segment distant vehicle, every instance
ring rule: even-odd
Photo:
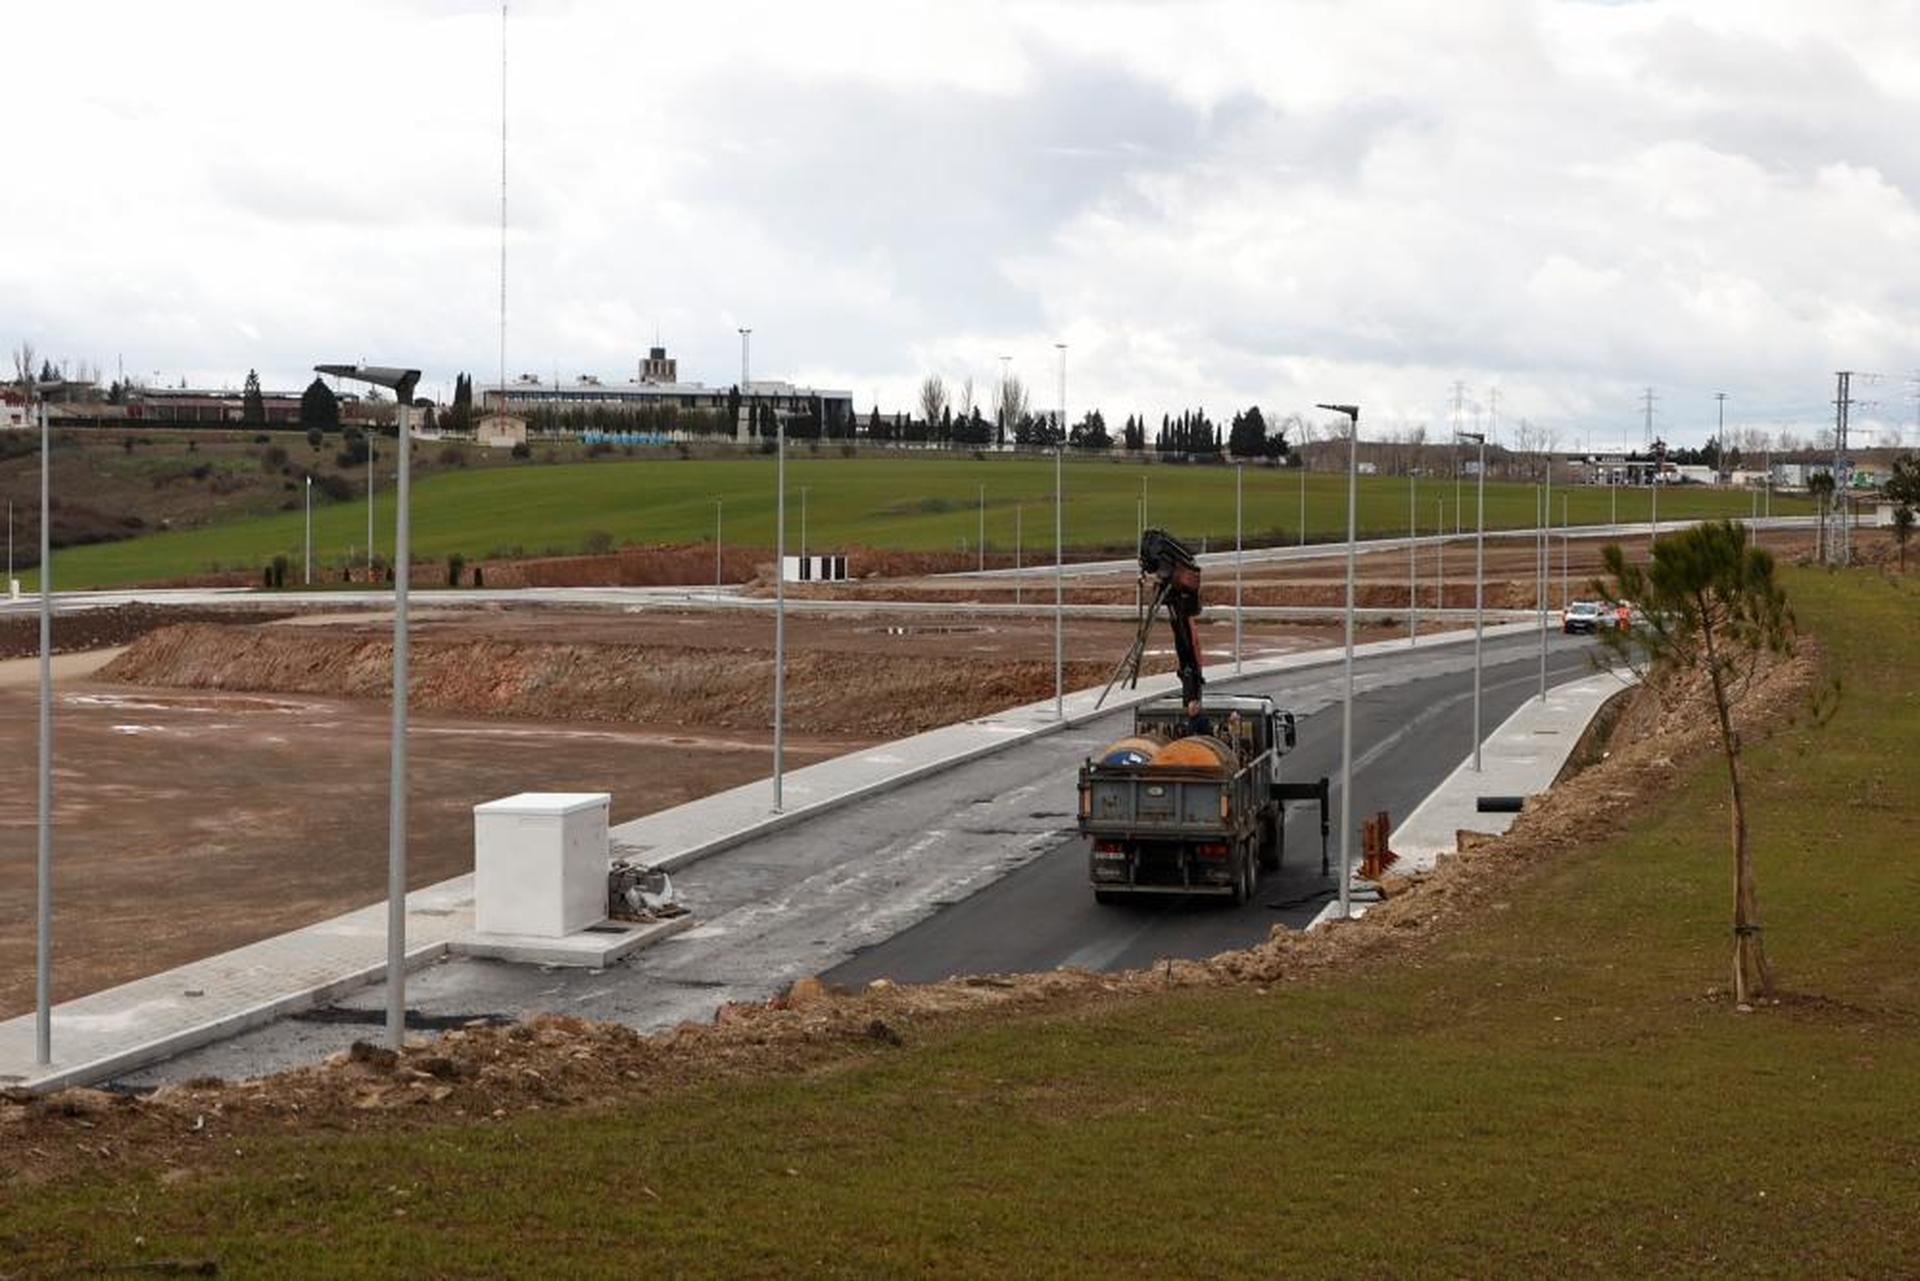
[[[1614,622],[1600,604],[1592,601],[1574,601],[1569,604],[1563,612],[1562,624],[1564,633],[1568,634],[1597,632],[1601,627],[1612,627]]]

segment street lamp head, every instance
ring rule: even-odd
[[[1359,412],[1359,407],[1355,405],[1317,403],[1315,407],[1344,414],[1357,423]]]
[[[317,373],[366,383],[387,388],[393,392],[397,401],[406,405],[412,404],[413,393],[421,375],[418,369],[410,369],[340,364],[324,364],[313,367]]]
[[[1461,431],[1456,431],[1454,434],[1457,440],[1463,440],[1475,443],[1485,443],[1485,437],[1484,433]]]

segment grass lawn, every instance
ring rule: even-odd
[[[1719,763],[1705,759],[1625,837],[1568,855],[1524,879],[1484,922],[1438,939],[1417,961],[1293,988],[1188,992],[932,1037],[799,1079],[719,1084],[613,1110],[528,1116],[494,1126],[259,1142],[221,1171],[168,1184],[152,1170],[11,1190],[0,1245],[9,1267],[94,1269],[144,1258],[215,1256],[234,1275],[1187,1275],[1910,1274],[1920,1245],[1920,991],[1912,761],[1920,758],[1920,583],[1794,571],[1786,581],[1802,620],[1822,637],[1846,690],[1831,721],[1788,728],[1752,752],[1757,874],[1770,951],[1790,1001],[1743,1017],[1706,992],[1727,986],[1729,882]]]
[[[774,538],[773,462],[763,456],[740,459],[613,461],[434,470],[415,484],[413,538],[417,559],[580,552],[596,531],[619,543],[688,543],[713,538],[716,498],[722,499],[724,541],[771,548]],[[1018,519],[1027,556],[1051,547],[1053,468],[1047,461],[896,457],[850,459],[798,450],[788,461],[790,547],[801,541],[801,489],[806,489],[806,543],[815,550],[854,545],[910,550],[972,550],[978,537],[980,489],[985,488],[988,550],[1011,557]],[[1234,528],[1234,487],[1231,469],[1069,459],[1065,471],[1064,537],[1069,548],[1124,550],[1134,543],[1137,498],[1146,479],[1148,521],[1215,548],[1230,543]],[[298,573],[303,547],[303,515],[295,511],[56,552],[55,584],[63,588],[109,587],[229,568],[254,574],[276,554],[288,555]],[[1299,473],[1250,466],[1246,471],[1244,525],[1249,542],[1295,541],[1301,528]],[[317,505],[313,518],[316,565],[335,566],[364,554],[367,524],[363,500]],[[1578,487],[1565,491],[1572,523],[1589,523],[1647,518],[1650,495],[1643,490]],[[1359,519],[1365,533],[1401,533],[1407,528],[1409,496],[1404,478],[1361,478]],[[1328,473],[1306,479],[1306,522],[1309,539],[1344,535],[1345,479]],[[1750,495],[1677,488],[1659,496],[1662,517],[1749,514]],[[1531,526],[1536,502],[1531,485],[1488,484],[1487,517],[1489,528]],[[1423,480],[1416,504],[1422,531],[1432,533],[1444,504],[1447,528],[1456,517],[1452,480]],[[392,477],[382,474],[376,496],[375,548],[392,552]],[[1473,485],[1461,484],[1466,529],[1472,530]],[[1776,496],[1776,514],[1799,513],[1805,505]]]

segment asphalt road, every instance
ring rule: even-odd
[[[852,985],[883,977],[898,981],[929,981],[963,973],[1030,971],[1069,965],[1095,969],[1131,969],[1168,957],[1195,958],[1262,941],[1275,923],[1302,928],[1334,893],[1335,878],[1322,874],[1318,805],[1290,805],[1282,868],[1263,877],[1253,901],[1239,908],[1221,899],[1154,896],[1103,907],[1092,902],[1083,841],[1068,827],[1045,853],[982,890],[827,972],[827,981]],[[1472,663],[1467,649],[1436,665],[1380,661],[1359,666],[1354,714],[1355,820],[1380,809],[1403,818],[1471,751]],[[1340,749],[1339,668],[1318,672],[1305,687],[1297,675],[1241,682],[1235,692],[1267,693],[1301,713],[1297,747],[1284,764],[1293,780],[1332,779],[1330,861],[1336,874],[1339,860]],[[1490,646],[1483,681],[1483,730],[1491,731],[1539,687],[1538,643],[1531,638]],[[1554,636],[1549,646],[1548,683],[1591,674],[1592,643]],[[1073,770],[1050,782],[1049,798],[1069,811],[1047,817],[1071,825]]]
[[[1273,923],[1305,924],[1331,889],[1320,873],[1317,812],[1290,818],[1285,866],[1265,879],[1253,904],[1156,902],[1102,909],[1093,903],[1072,818],[1075,772],[1082,757],[1126,731],[1129,713],[1118,712],[1070,731],[1041,738],[722,852],[676,873],[675,885],[701,920],[695,927],[606,971],[551,970],[459,958],[429,967],[408,980],[409,1008],[422,1027],[451,1026],[470,1018],[558,1011],[652,1029],[709,1017],[723,1001],[764,999],[798,977],[823,973],[842,983],[1074,965],[1121,969],[1170,955],[1197,956],[1263,939]],[[1454,645],[1383,655],[1358,663],[1355,713],[1356,817],[1381,808],[1406,813],[1470,750],[1472,646]],[[369,1034],[382,1018],[384,986],[359,990],[333,1010],[285,1020],[137,1073],[122,1083],[137,1086],[209,1073],[236,1078],[312,1061]],[[1214,688],[1268,692],[1301,717],[1300,745],[1289,759],[1296,777],[1338,775],[1340,668],[1336,665],[1238,682],[1216,678]],[[1489,643],[1483,725],[1489,732],[1538,685],[1538,640],[1523,637]],[[1587,675],[1592,642],[1552,636],[1550,681]]]

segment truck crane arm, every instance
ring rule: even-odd
[[[1201,652],[1194,625],[1202,609],[1200,596],[1201,570],[1195,556],[1182,542],[1162,529],[1149,529],[1143,533],[1138,551],[1141,579],[1152,583],[1152,591],[1131,649],[1116,667],[1096,706],[1101,705],[1116,681],[1124,680],[1129,689],[1136,686],[1147,637],[1160,610],[1165,608],[1172,631],[1183,703],[1190,704],[1200,699],[1205,682]]]

